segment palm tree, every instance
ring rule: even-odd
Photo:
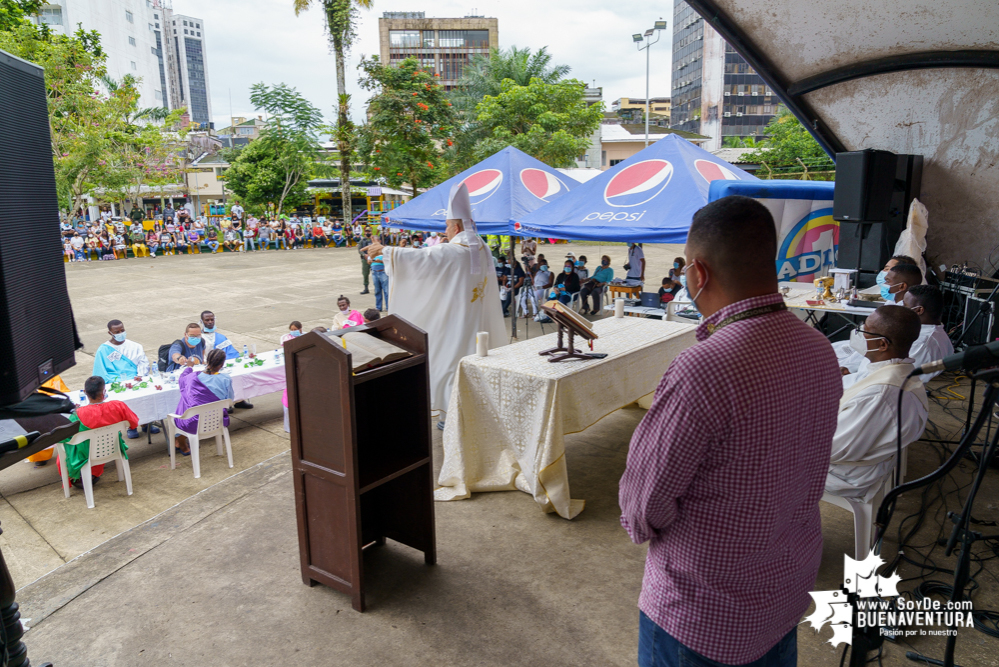
[[[337,122],[335,135],[340,159],[340,180],[344,222],[349,221],[352,214],[350,177],[353,136],[353,127],[349,117],[349,107],[350,97],[346,92],[345,69],[345,57],[355,37],[354,23],[357,15],[357,6],[368,10],[372,5],[374,0],[293,0],[293,5],[296,16],[314,4],[319,6],[323,12],[327,31],[335,58],[338,100]]]
[[[450,152],[450,165],[452,173],[460,173],[474,162],[474,146],[486,136],[478,127],[476,116],[476,107],[485,97],[499,95],[503,80],[511,79],[518,85],[527,86],[534,77],[550,84],[559,82],[569,74],[571,67],[567,65],[553,65],[551,55],[544,46],[533,53],[530,48],[520,48],[513,46],[506,50],[492,48],[488,55],[475,56],[464,69],[462,77],[451,94],[451,100],[456,111],[462,131],[455,134],[454,146]]]

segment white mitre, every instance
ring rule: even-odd
[[[462,183],[451,188],[448,206],[445,216],[445,220],[456,219],[462,220],[464,230],[469,232],[469,247],[472,254],[471,269],[471,274],[480,274],[481,266],[478,260],[480,241],[475,224],[472,218],[472,209],[467,186]]]

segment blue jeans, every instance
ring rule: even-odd
[[[86,259],[83,250],[74,250],[75,258],[76,261],[83,261]]]
[[[374,283],[375,291],[376,308],[381,311],[382,307],[383,295],[385,307],[384,310],[388,311],[389,305],[388,299],[389,279],[384,270],[372,270],[370,275]]]
[[[639,667],[729,667],[723,663],[720,663],[703,656],[686,647],[657,625],[642,612],[640,612],[639,631],[638,662]],[[746,664],[739,667],[796,667],[797,661],[796,626],[763,656],[757,660]]]
[[[245,250],[249,251],[252,247],[253,251],[257,250],[254,237],[246,237],[244,240],[245,246]]]
[[[210,247],[213,252],[216,252],[220,246],[220,244],[216,241],[207,241],[203,242],[209,247]]]

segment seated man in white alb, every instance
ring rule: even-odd
[[[910,353],[916,367],[941,359],[954,353],[953,345],[941,322],[944,305],[943,295],[939,287],[928,285],[916,285],[908,289],[903,298],[903,305],[916,313],[920,320],[921,327],[919,336],[913,344]],[[920,375],[919,378],[925,383],[940,373],[936,373]]]
[[[831,463],[825,486],[826,493],[852,498],[862,498],[880,484],[893,467],[896,453],[896,427],[898,392],[902,387],[902,443],[904,447],[921,437],[928,417],[928,402],[923,384],[917,377],[904,381],[914,367],[908,351],[920,332],[919,317],[910,309],[883,305],[869,316],[862,328],[853,332],[851,343],[858,352],[862,351],[869,362],[861,371],[843,377],[844,392],[840,402],[837,427],[832,444]]]
[[[906,264],[897,264],[885,272],[884,282],[880,286],[881,296],[888,305],[902,305],[904,296],[908,289],[922,284],[922,273],[916,265]],[[860,369],[864,356],[851,349],[849,341],[840,341],[833,344],[843,373],[857,373]]]

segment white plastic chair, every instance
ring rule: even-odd
[[[879,508],[886,493],[894,487],[895,466],[892,466],[888,473],[879,484],[873,488],[862,498],[849,498],[824,492],[821,500],[835,506],[850,510],[854,517],[855,545],[855,560],[864,560],[870,552],[874,536],[874,512]],[[900,482],[904,482],[904,467],[907,457],[903,448],[903,468]]]
[[[175,438],[177,434],[185,435],[189,441],[193,469],[195,478],[200,478],[200,465],[199,440],[214,437],[216,441],[217,452],[218,456],[223,456],[223,439],[228,459],[228,468],[234,468],[231,443],[228,430],[224,424],[223,409],[228,409],[232,407],[233,402],[229,400],[221,400],[189,408],[181,415],[171,413],[165,421],[168,437],[168,447],[170,455],[171,469],[175,469],[176,465]],[[189,433],[177,427],[175,419],[189,419],[195,416],[199,417],[197,433]]]
[[[59,461],[63,488],[66,499],[70,497],[70,487],[65,446],[77,446],[89,440],[89,458],[80,471],[82,483],[88,508],[94,508],[92,466],[112,461],[116,463],[118,481],[125,480],[127,495],[132,495],[132,483],[128,461],[122,453],[120,445],[130,425],[126,420],[111,425],[79,432],[67,443],[56,443],[56,450]]]

